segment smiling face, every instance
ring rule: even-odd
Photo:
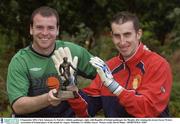
[[[124,58],[126,60],[132,56],[136,51],[139,45],[140,40],[142,33],[142,31],[140,29],[136,31],[135,29],[132,21],[127,21],[127,22],[120,24],[116,24],[118,23],[114,22],[111,24],[112,32],[112,38],[113,42],[115,45],[115,46],[120,53]]]
[[[36,14],[33,19],[33,25],[30,26],[30,34],[31,34],[33,38],[33,42],[32,46],[34,50],[41,54],[47,55],[51,53],[53,50],[55,45],[55,41],[58,34],[59,27],[57,25],[57,20],[55,16],[54,15],[48,16],[45,17],[40,14]]]

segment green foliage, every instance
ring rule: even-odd
[[[101,58],[105,60],[107,60],[111,58],[116,55],[117,55],[117,52],[116,48],[115,48],[110,36],[108,35],[109,36],[103,35],[102,35],[98,38],[97,38],[95,43],[93,47],[90,51],[93,55],[99,56]]]
[[[180,89],[180,85],[178,81],[175,81],[173,84],[171,95],[170,102],[169,108],[170,106],[170,112],[172,117],[180,117],[180,108],[179,104],[180,98],[180,91],[177,89]]]
[[[171,42],[170,46],[172,49],[174,51],[179,48],[180,48],[180,8],[174,8],[173,12],[170,13],[167,17],[174,22],[174,26],[170,34],[170,38],[169,39],[172,43]]]
[[[0,89],[1,87],[0,94],[0,114],[1,116],[1,111],[6,111],[8,103],[8,101],[6,89],[6,82],[7,68],[10,58],[11,60],[12,54],[10,53],[13,53],[13,48],[12,49],[10,44],[7,45],[7,36],[5,35],[0,34],[0,57],[1,55],[0,63],[1,67],[0,65]],[[12,50],[11,52],[7,51],[9,50]]]
[[[150,21],[152,22],[145,22],[142,24],[141,25],[143,26],[141,26],[144,32],[143,33],[142,39],[141,39],[144,44],[146,44],[149,49],[153,51],[157,51],[158,52],[160,44],[160,43],[157,39],[155,32],[153,32],[153,28],[154,28],[156,22],[154,21]]]
[[[80,45],[88,49],[90,49],[91,46],[90,45],[91,40],[93,37],[93,31],[88,27],[84,25],[86,24],[82,23],[78,25],[77,26],[77,30],[78,31],[74,32],[74,35],[70,35],[68,32],[64,31],[62,32],[61,37],[62,39],[66,40],[71,41]]]
[[[2,111],[0,111],[0,117],[11,117],[12,111],[9,105],[8,105],[6,109]]]

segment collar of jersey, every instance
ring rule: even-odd
[[[51,56],[54,52],[54,51],[56,48],[56,43],[55,46],[52,52],[48,55],[44,55],[39,53],[33,49],[32,44],[31,43],[30,48],[30,49],[35,53],[43,57],[47,57],[47,58],[51,57]]]

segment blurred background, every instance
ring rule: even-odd
[[[94,55],[100,56],[102,59],[106,60],[117,54],[117,52],[112,43],[110,35],[110,28],[109,21],[113,15],[119,11],[129,11],[136,14],[139,17],[143,31],[143,36],[142,40],[147,46],[150,50],[155,51],[167,59],[171,66],[173,75],[173,84],[171,96],[170,101],[170,112],[172,117],[180,117],[180,108],[179,104],[180,100],[180,34],[180,0],[108,0],[0,0],[0,117],[10,117],[11,111],[8,100],[7,96],[6,87],[6,78],[8,65],[13,55],[20,49],[29,45],[31,38],[29,34],[29,23],[31,14],[33,10],[41,6],[46,5],[55,8],[59,12],[60,18],[60,34],[59,39],[67,40],[75,43],[80,45],[84,47]],[[87,83],[79,84],[82,88],[89,83],[88,79]],[[79,79],[85,82],[87,82],[83,79]]]

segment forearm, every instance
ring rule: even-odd
[[[35,112],[50,105],[49,101],[48,100],[48,93],[45,94],[33,97],[22,97],[17,100],[12,106],[13,109],[16,114],[25,114]]]

